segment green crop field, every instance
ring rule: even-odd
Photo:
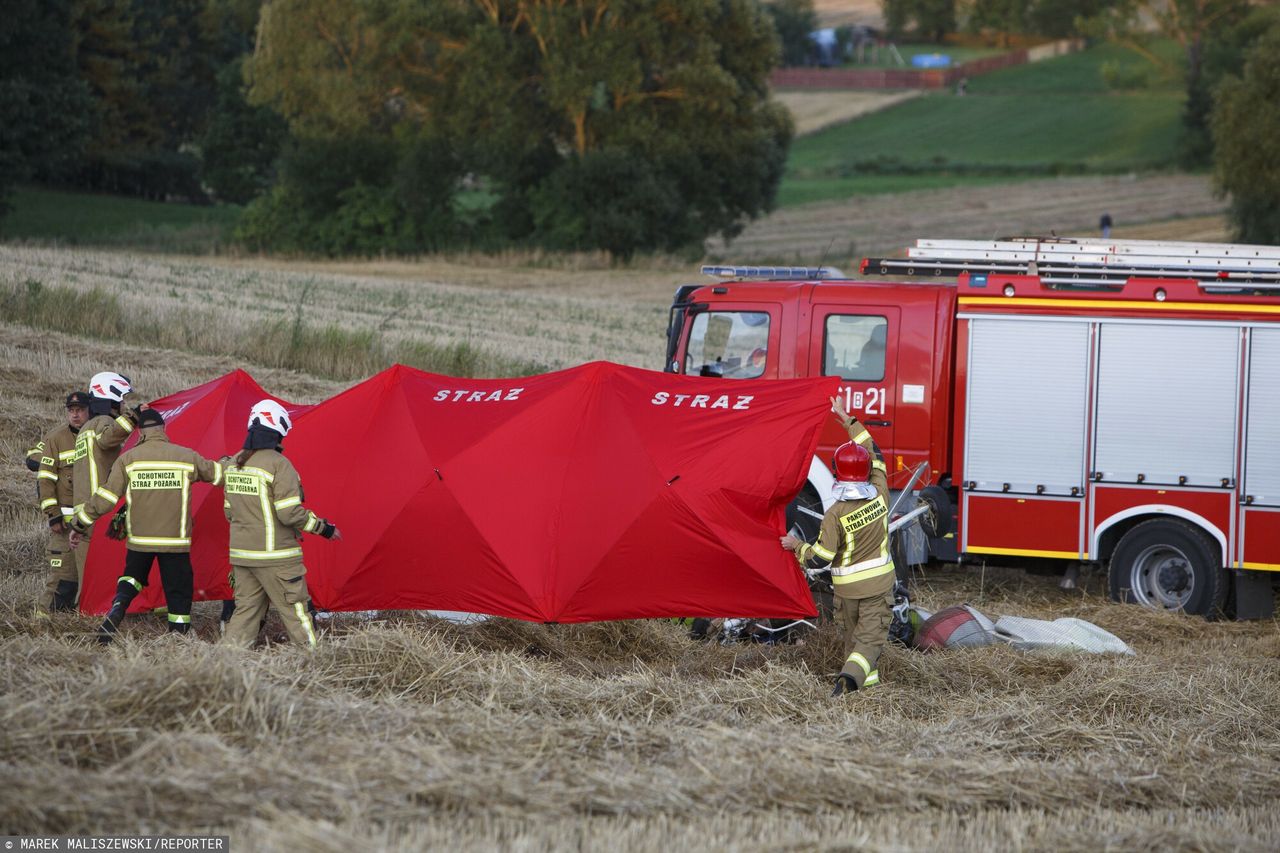
[[[239,213],[239,207],[227,205],[197,205],[151,201],[127,197],[26,188],[15,191],[10,199],[12,210],[0,220],[0,239],[54,241],[74,245],[109,245],[139,248],[161,248],[167,251],[207,251],[225,241]]]
[[[780,207],[857,195],[978,184],[1057,174],[1098,174],[1164,169],[1174,165],[1183,97],[1180,82],[1131,51],[1107,44],[1084,52],[971,79],[966,96],[941,91],[796,139],[779,195]],[[1138,88],[1108,88],[1108,80],[1119,86],[1142,86]]]

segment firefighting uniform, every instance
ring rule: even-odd
[[[120,455],[122,445],[134,430],[137,416],[134,411],[123,414],[99,414],[93,417],[82,426],[76,437],[73,480],[73,508],[78,512],[93,496],[106,497],[99,491],[105,484],[114,464]]]
[[[41,511],[46,515],[49,524],[62,523],[61,533],[50,528],[46,545],[48,573],[46,586],[37,604],[37,611],[70,609],[75,605],[83,570],[77,552],[71,549],[69,541],[69,523],[73,510],[73,471],[77,430],[65,424],[48,433],[37,446],[37,494]]]
[[[194,585],[190,560],[192,525],[190,502],[192,483],[205,482],[221,486],[224,473],[222,464],[206,459],[191,449],[170,442],[162,426],[142,428],[139,442],[115,461],[105,485],[99,486],[83,507],[76,509],[76,529],[86,529],[98,518],[112,510],[122,493],[126,500],[126,564],[117,585],[116,603],[123,602],[122,614],[131,600],[146,586],[152,563],[158,560],[171,629],[185,632],[189,624]]]
[[[834,618],[843,638],[847,657],[840,673],[852,679],[860,690],[879,684],[878,659],[887,641],[892,614],[895,571],[891,556],[888,529],[889,506],[886,469],[873,439],[857,419],[848,424],[850,439],[866,448],[873,455],[869,481],[875,492],[875,498],[836,501],[825,513],[817,543],[799,543],[794,551],[802,565],[813,556],[830,563],[834,596]]]
[[[301,533],[311,533],[330,538],[336,528],[303,506],[303,493],[300,479],[291,462],[276,449],[253,450],[242,465],[228,465],[224,490],[224,511],[230,524],[229,556],[233,574],[236,607],[223,636],[225,642],[245,647],[253,645],[269,604],[277,610],[292,642],[307,646],[316,646],[316,632],[307,607],[309,599],[302,560]]]

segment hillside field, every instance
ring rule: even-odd
[[[784,209],[813,202],[916,189],[972,186],[1054,175],[1102,174],[1169,169],[1175,167],[1183,92],[1178,78],[1123,47],[1105,44],[1080,52],[971,78],[963,97],[950,91],[933,92],[799,137],[793,142],[777,204]],[[1159,53],[1175,67],[1176,45],[1159,44]]]
[[[161,621],[134,619],[111,649],[92,642],[93,619],[68,615],[36,620],[29,605],[40,586],[40,522],[19,457],[33,436],[57,420],[62,396],[104,366],[125,371],[152,398],[242,367],[285,398],[314,403],[352,382],[347,363],[368,364],[425,343],[446,354],[465,344],[473,355],[465,370],[565,365],[598,357],[656,367],[671,292],[693,274],[679,265],[620,269],[590,259],[464,258],[385,262],[305,263],[0,246],[0,373],[10,394],[0,420],[0,597],[0,828],[7,834],[229,833],[233,850],[807,850],[1275,850],[1280,840],[1280,634],[1275,623],[1219,623],[1110,604],[1097,575],[1069,594],[1052,577],[1007,566],[928,567],[914,579],[918,601],[933,608],[968,601],[990,615],[1077,616],[1095,622],[1133,645],[1134,657],[1028,654],[997,647],[926,654],[891,648],[882,663],[883,687],[835,702],[827,694],[843,653],[829,629],[799,646],[701,645],[665,620],[550,627],[501,620],[461,627],[409,613],[334,617],[314,654],[282,644],[242,653],[217,646],[214,605],[197,605],[194,638],[165,637]],[[248,331],[296,320],[307,329],[332,328],[331,345],[276,349],[251,341]],[[75,335],[57,331],[44,299],[107,315],[106,321],[75,320]]]

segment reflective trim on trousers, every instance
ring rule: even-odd
[[[317,645],[317,641],[306,605],[302,602],[295,602],[294,607],[295,612],[308,638],[309,645],[313,647]]]
[[[861,653],[857,652],[853,652],[848,656],[847,661],[857,664],[863,671],[865,676],[869,677],[871,670],[871,665]]]

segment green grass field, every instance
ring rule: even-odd
[[[12,210],[0,220],[0,239],[53,241],[73,245],[129,246],[135,248],[157,248],[169,251],[208,251],[224,243],[239,213],[239,207],[227,205],[198,205],[156,202],[124,197],[29,188],[15,190],[10,199]]]
[[[1103,45],[1087,51],[973,78],[964,97],[945,92],[928,95],[798,139],[794,141],[778,201],[781,207],[859,195],[1001,182],[1032,176],[1111,173],[1164,169],[1174,165],[1183,97],[1180,81],[1135,53],[1115,45]],[[1170,46],[1158,45],[1161,56],[1170,57]]]

